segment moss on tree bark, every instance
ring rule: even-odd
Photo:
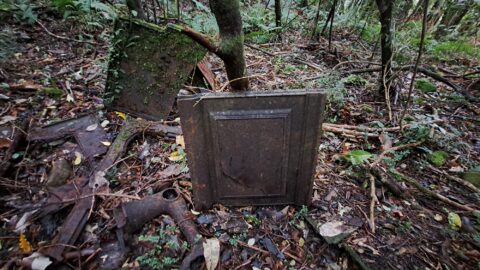
[[[219,28],[221,40],[217,54],[224,62],[227,74],[232,90],[237,91],[248,90],[248,79],[246,78],[246,68],[244,52],[244,36],[242,28],[242,21],[240,13],[239,4],[239,0],[210,0],[210,7],[215,16]]]

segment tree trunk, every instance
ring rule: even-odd
[[[392,41],[393,37],[393,10],[394,0],[376,0],[377,6],[379,10],[380,14],[381,32],[381,59],[382,65],[381,80],[381,84],[379,88],[379,96],[385,96],[385,90],[390,88],[391,82],[392,72],[391,65],[393,54],[393,45]],[[394,95],[393,91],[390,91],[390,96]]]
[[[237,91],[248,90],[248,80],[246,77],[246,67],[244,53],[244,36],[242,28],[242,21],[239,6],[239,0],[210,0],[210,7],[215,16],[219,28],[221,40],[218,53],[219,56],[224,62],[227,74],[232,90]]]
[[[276,27],[281,27],[282,23],[282,15],[281,0],[275,0],[275,19]]]
[[[127,6],[131,13],[132,14],[131,10],[132,11],[135,11],[136,15],[137,18],[145,20],[146,18],[145,14],[142,7],[141,0],[126,0]]]
[[[311,39],[313,39],[318,40],[319,36],[318,34],[317,36],[317,30],[319,19],[321,4],[322,1],[320,0],[318,0],[318,4],[315,18],[313,27]]]

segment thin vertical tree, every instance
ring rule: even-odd
[[[275,21],[276,27],[281,27],[282,23],[282,13],[281,0],[275,0]]]
[[[219,28],[221,40],[217,54],[224,62],[227,74],[232,90],[237,91],[248,90],[248,78],[246,78],[246,68],[244,52],[244,36],[242,26],[242,22],[239,4],[239,0],[210,0],[210,6],[213,13],[214,14]]]
[[[381,24],[380,40],[381,48],[381,62],[382,66],[381,77],[381,84],[379,88],[379,96],[385,96],[386,101],[389,102],[390,98],[394,94],[393,91],[390,91],[390,87],[392,82],[392,69],[391,64],[393,56],[393,12],[394,0],[376,0],[376,2],[380,15],[379,19]]]

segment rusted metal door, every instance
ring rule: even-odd
[[[326,94],[318,90],[304,91],[292,90],[277,92],[215,93],[180,96],[178,102],[185,139],[188,162],[191,173],[195,206],[199,209],[205,209],[216,203],[235,206],[289,204],[308,205],[311,200],[313,171],[316,159]]]

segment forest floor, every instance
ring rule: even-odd
[[[308,207],[257,207],[227,208],[220,205],[203,212],[191,211],[199,232],[207,238],[218,238],[221,244],[219,269],[458,269],[480,269],[480,216],[473,213],[480,210],[480,194],[460,180],[462,175],[480,163],[480,104],[473,101],[480,96],[478,75],[464,76],[479,65],[478,59],[456,59],[448,61],[438,61],[427,55],[422,59],[423,66],[433,67],[445,78],[469,91],[470,100],[443,83],[433,80],[436,90],[429,92],[414,91],[413,104],[407,111],[406,123],[413,123],[400,132],[397,119],[403,107],[411,76],[410,71],[397,72],[400,91],[390,109],[376,95],[378,73],[361,73],[350,75],[352,70],[376,67],[379,55],[370,58],[373,47],[346,30],[335,30],[330,51],[327,39],[323,38],[313,43],[306,37],[285,32],[283,41],[246,47],[247,64],[252,90],[307,88],[317,87],[328,90],[329,98],[324,122],[337,125],[326,125],[321,140],[314,182],[313,204]],[[41,17],[44,26],[8,23],[14,38],[14,56],[0,66],[0,158],[5,158],[11,145],[16,143],[11,166],[0,179],[0,264],[3,268],[20,267],[22,258],[51,244],[56,233],[72,209],[71,205],[44,218],[35,218],[34,210],[41,210],[51,191],[47,184],[53,161],[62,157],[73,165],[73,176],[67,182],[74,183],[89,165],[74,139],[66,137],[48,143],[13,139],[15,132],[28,133],[36,127],[94,112],[107,135],[102,143],[108,148],[125,122],[125,115],[105,110],[102,103],[108,60],[108,43],[101,38],[102,32],[91,33],[96,45],[59,38],[77,36],[79,30],[72,21],[53,20]],[[96,203],[89,213],[87,225],[69,251],[82,250],[83,254],[74,253],[65,260],[63,267],[91,269],[113,254],[104,254],[99,248],[116,237],[111,234],[112,211],[120,202],[143,197],[168,186],[179,188],[187,201],[191,201],[191,186],[189,173],[181,165],[186,160],[177,158],[180,146],[179,141],[163,136],[144,135],[129,144],[127,154],[115,165],[110,189],[94,197]],[[160,216],[145,225],[132,241],[134,248],[123,265],[127,268],[178,268],[185,254],[185,239],[170,216]],[[354,228],[340,244],[327,244],[314,225],[341,221],[347,227]],[[218,58],[209,55],[210,69],[214,72],[219,89],[225,82],[224,68]],[[179,125],[174,111],[167,122],[171,125]],[[412,177],[425,191],[412,185]],[[437,194],[449,202],[438,200]],[[419,73],[418,79],[428,78]],[[376,187],[372,194],[372,180]],[[396,195],[392,187],[400,190]],[[370,127],[367,133],[362,127]]]

